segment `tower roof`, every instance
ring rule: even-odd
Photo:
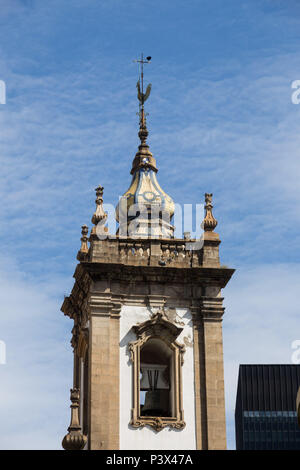
[[[148,85],[145,94],[143,91],[143,71],[137,85],[139,105],[139,132],[140,144],[137,152],[133,160],[131,172],[132,176],[132,180],[128,189],[124,194],[116,209],[116,218],[120,225],[121,231],[127,228],[130,223],[139,217],[139,228],[140,232],[134,233],[142,236],[149,235],[149,227],[160,226],[160,229],[156,227],[155,232],[151,231],[152,236],[156,234],[160,237],[169,238],[173,236],[174,229],[170,222],[173,215],[175,207],[172,198],[164,192],[157,180],[156,174],[158,170],[155,159],[152,154],[147,143],[148,131],[146,123],[146,116],[144,105],[150,94],[151,90],[151,84]],[[141,211],[148,216],[142,218]],[[144,61],[142,55],[141,64],[148,63]]]

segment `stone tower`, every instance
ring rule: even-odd
[[[214,232],[217,222],[212,214],[212,194],[206,194],[202,241],[174,238],[174,228],[171,224],[175,204],[158,183],[156,162],[147,143],[148,133],[143,105],[150,93],[149,86],[145,94],[140,89],[138,81],[138,96],[140,103],[140,145],[132,164],[132,182],[117,208],[116,213],[119,228],[116,234],[109,234],[105,226],[107,215],[103,209],[103,187],[96,188],[96,210],[92,218],[93,227],[88,237],[88,226],[82,226],[81,247],[77,256],[79,262],[74,273],[75,282],[71,294],[63,300],[62,311],[74,321],[71,343],[74,351],[74,381],[71,393],[71,423],[62,444],[65,449],[175,449],[226,449],[222,329],[222,318],[224,311],[221,292],[233,274],[233,270],[219,265],[219,235]]]

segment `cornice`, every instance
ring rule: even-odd
[[[181,268],[165,266],[142,266],[126,265],[114,263],[81,262],[81,267],[94,281],[106,279],[108,275],[110,280],[119,281],[125,280],[127,282],[133,281],[154,282],[166,282],[170,283],[183,282],[187,282],[196,284],[217,285],[221,288],[225,287],[232,276],[235,270],[230,268],[198,267]]]

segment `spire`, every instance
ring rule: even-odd
[[[145,102],[149,98],[152,86],[149,83],[144,94],[144,75],[143,70],[144,64],[148,64],[152,58],[149,56],[144,60],[142,53],[141,59],[136,60],[140,67],[140,75],[137,84],[137,96],[139,103],[139,133],[140,145],[133,161],[131,170],[132,178],[130,186],[118,204],[116,210],[116,219],[119,223],[118,234],[128,234],[130,236],[137,235],[141,237],[150,236],[153,238],[173,238],[174,228],[170,222],[175,208],[173,200],[164,192],[157,181],[156,174],[158,170],[156,166],[156,161],[151,152],[147,143],[148,132],[146,121]],[[130,223],[138,219],[138,225]]]

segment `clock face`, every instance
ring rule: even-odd
[[[160,197],[156,194],[150,191],[145,191],[142,195],[144,199],[148,202],[153,202]]]

